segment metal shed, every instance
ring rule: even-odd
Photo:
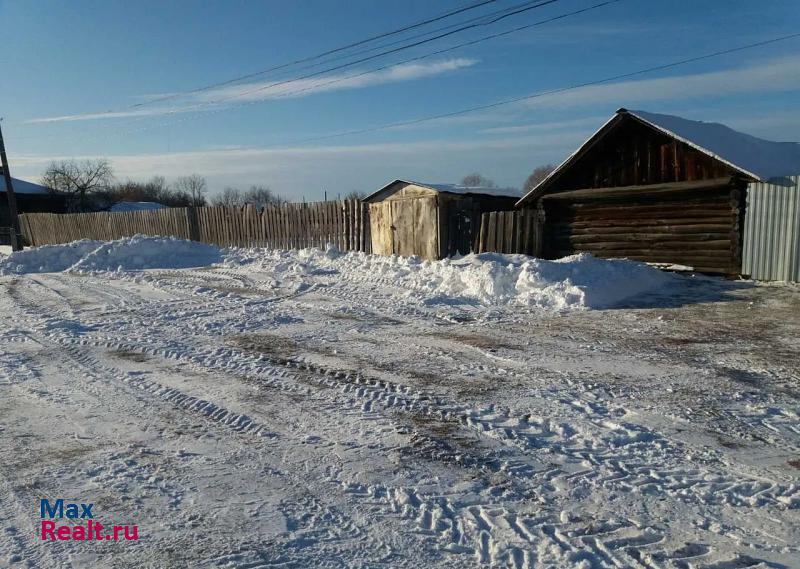
[[[776,178],[766,182],[753,183],[748,186],[747,209],[745,220],[742,275],[756,279],[800,282],[800,174],[791,177]]]
[[[431,184],[396,179],[363,200],[369,204],[372,247],[373,253],[387,255],[396,254],[406,256],[416,255],[431,260],[441,259],[454,254],[465,254],[475,249],[475,241],[480,225],[480,219],[483,212],[512,210],[519,196],[516,190],[482,187],[470,187],[453,184]]]

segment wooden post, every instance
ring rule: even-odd
[[[186,208],[187,222],[189,235],[189,239],[193,241],[201,241],[198,218],[196,206],[190,206]]]
[[[673,158],[673,173],[674,181],[676,182],[680,181],[680,175],[681,167],[680,160],[681,154],[679,145],[677,140],[673,140],[672,144]]]
[[[534,227],[535,237],[533,252],[533,256],[538,257],[544,257],[546,242],[545,244],[546,211],[543,201],[540,199],[537,204],[536,214]]]
[[[0,163],[4,178],[8,204],[11,226],[11,244],[13,252],[22,250],[22,242],[16,201],[5,148],[2,132],[2,128],[0,126]]]

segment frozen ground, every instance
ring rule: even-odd
[[[221,264],[199,268],[138,270],[164,261],[165,243],[148,241],[128,255],[114,247],[81,251],[67,272],[38,272],[50,262],[67,263],[64,251],[29,262],[0,260],[0,335],[0,505],[0,565],[48,567],[666,567],[800,567],[800,369],[800,289],[695,277],[656,276],[641,268],[577,259],[564,266],[527,266],[518,259],[469,258],[453,267],[322,253],[231,252]],[[93,503],[96,521],[139,525],[140,542],[40,542],[39,501],[43,497]],[[182,250],[176,261],[214,262],[215,251]],[[633,294],[614,308],[588,310],[623,294]]]

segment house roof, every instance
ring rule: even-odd
[[[47,187],[31,182],[12,177],[12,183],[15,194],[46,194],[50,193]],[[0,192],[5,192],[6,190],[5,179],[0,175]]]
[[[622,120],[629,117],[680,141],[726,164],[746,177],[754,181],[763,180],[800,173],[800,144],[793,142],[777,142],[761,139],[751,135],[734,130],[722,124],[691,120],[671,115],[652,113],[645,111],[630,111],[626,109],[619,109],[615,115],[608,121],[546,178],[530,191],[519,201],[518,205],[539,197],[553,184],[563,171],[589,150],[600,139]]]
[[[457,184],[427,183],[399,179],[395,179],[364,199],[364,201],[376,201],[393,186],[398,183],[411,184],[419,186],[440,192],[464,195],[483,195],[520,198],[520,192],[515,188],[502,188],[478,186],[465,186]]]
[[[690,120],[670,115],[651,113],[644,111],[626,111],[631,115],[709,155],[720,160],[741,171],[761,180],[800,173],[800,145],[796,142],[778,142],[766,140],[734,130],[722,124]]]

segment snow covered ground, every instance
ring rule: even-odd
[[[0,504],[6,507],[0,529],[0,566],[65,567],[710,567],[800,567],[800,369],[800,289],[661,273],[639,264],[577,257],[556,263],[493,255],[433,263],[324,251],[225,251],[168,239],[136,238],[111,244],[89,243],[37,250],[0,259],[0,335]],[[40,541],[40,498],[93,503],[96,522],[139,525],[139,541]]]

